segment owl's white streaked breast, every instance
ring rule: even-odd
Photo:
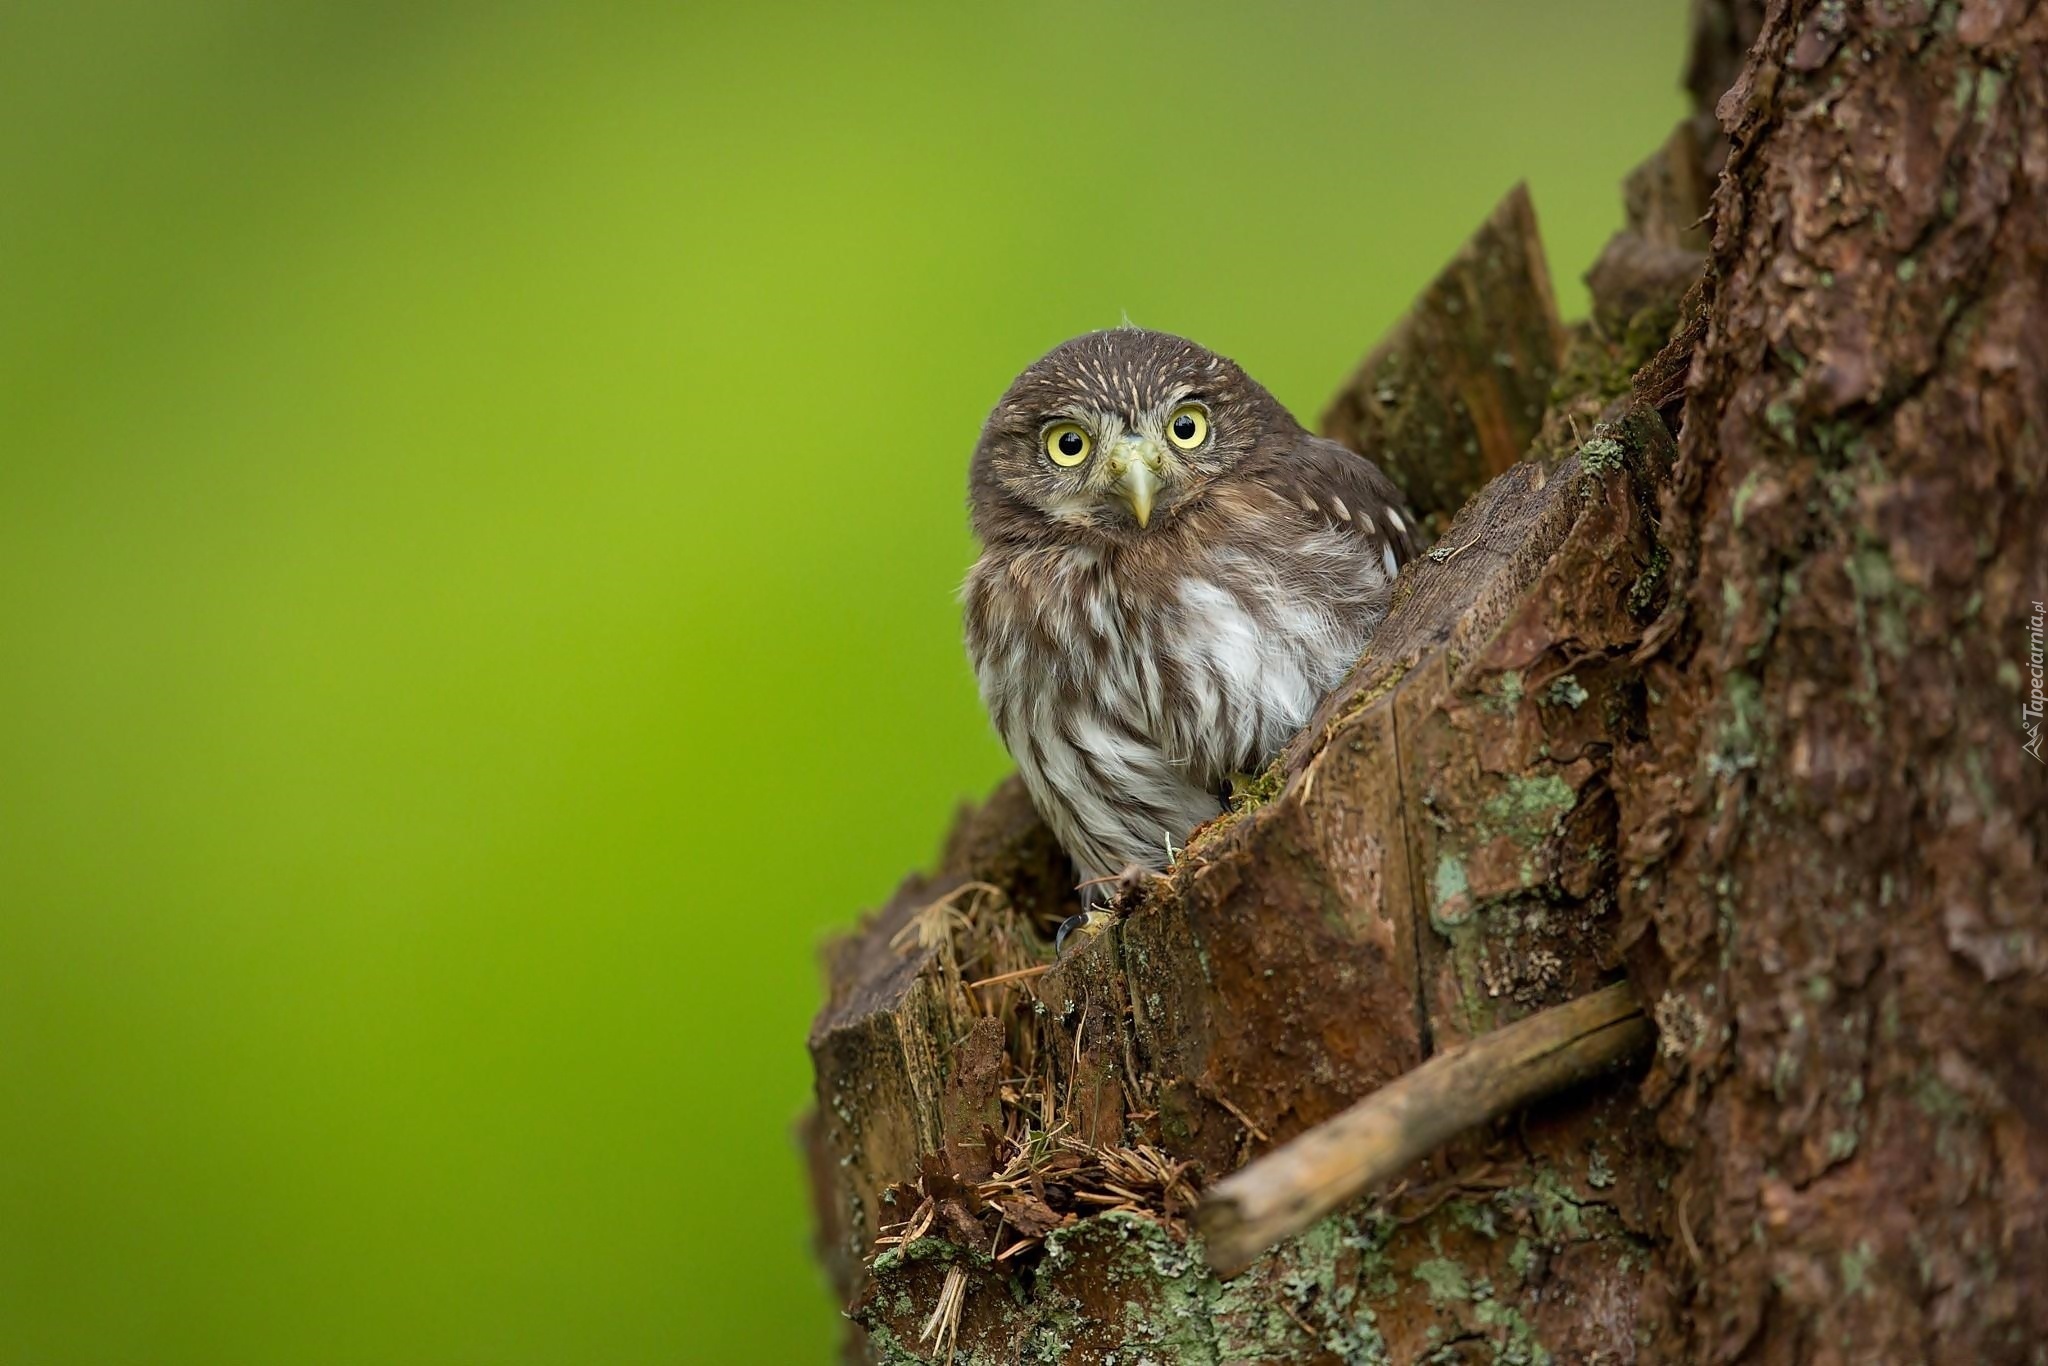
[[[1215,793],[1231,775],[1260,768],[1299,728],[1359,654],[1383,610],[1387,580],[1377,555],[1361,555],[1356,541],[1336,536],[1299,539],[1286,552],[1235,545],[1202,547],[1170,574],[1140,570],[1087,548],[1039,549],[1012,563],[983,558],[968,580],[969,644],[984,701],[1042,813],[1087,877],[1108,876],[1134,863],[1158,868],[1195,827],[1221,810]]]

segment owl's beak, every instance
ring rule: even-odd
[[[1130,508],[1141,530],[1147,525],[1161,481],[1159,469],[1162,456],[1154,444],[1135,437],[1124,437],[1111,455],[1109,468],[1114,481],[1113,490]]]

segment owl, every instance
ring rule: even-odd
[[[1309,433],[1238,365],[1178,336],[1127,327],[1083,335],[1059,346],[1019,375],[989,415],[971,462],[968,506],[982,550],[963,587],[966,641],[982,699],[1040,811],[1098,903],[1108,882],[1165,866],[1194,829],[1223,810],[1232,776],[1259,772],[1353,665],[1385,614],[1398,568],[1417,550],[1417,531],[1397,489],[1371,461]]]

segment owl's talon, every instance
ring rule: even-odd
[[[1102,910],[1088,910],[1069,917],[1059,926],[1055,936],[1055,954],[1061,956],[1064,952],[1064,946],[1070,937],[1078,936],[1082,942],[1094,939],[1114,923],[1115,917]]]

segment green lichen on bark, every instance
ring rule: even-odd
[[[1208,1269],[1199,1247],[1148,1216],[1113,1211],[1076,1222],[1047,1236],[1043,1256],[1029,1275],[985,1276],[968,1293],[954,1366],[1095,1361],[1114,1366],[1223,1366],[1227,1363],[1287,1363],[1317,1349],[1350,1366],[1383,1366],[1392,1360],[1364,1300],[1392,1285],[1381,1251],[1391,1224],[1371,1213],[1345,1213],[1326,1219],[1266,1255],[1245,1275],[1227,1282]],[[874,1262],[877,1287],[858,1314],[876,1361],[892,1366],[930,1362],[930,1347],[916,1340],[933,1302],[902,1290],[898,1280],[923,1265],[985,1261],[932,1237]]]
[[[1535,775],[1516,775],[1509,778],[1500,792],[1485,803],[1483,833],[1490,837],[1506,836],[1525,846],[1533,846],[1551,834],[1561,816],[1572,808],[1577,799],[1577,792],[1554,772]]]
[[[927,1237],[876,1263],[877,1285],[858,1312],[875,1360],[893,1366],[932,1361],[931,1344],[919,1341],[945,1268],[973,1268],[953,1366],[1090,1361],[1112,1366],[1254,1366],[1314,1360],[1361,1366],[1442,1359],[1533,1366],[1582,1358],[1580,1294],[1588,1273],[1640,1264],[1644,1246],[1590,1181],[1597,1157],[1575,1178],[1554,1164],[1535,1163],[1526,1180],[1495,1190],[1452,1189],[1406,1217],[1393,1208],[1361,1204],[1333,1214],[1267,1253],[1236,1279],[1222,1280],[1207,1268],[1199,1243],[1144,1215],[1112,1210],[1052,1232],[1036,1267],[1027,1273],[1006,1272],[973,1253]]]

